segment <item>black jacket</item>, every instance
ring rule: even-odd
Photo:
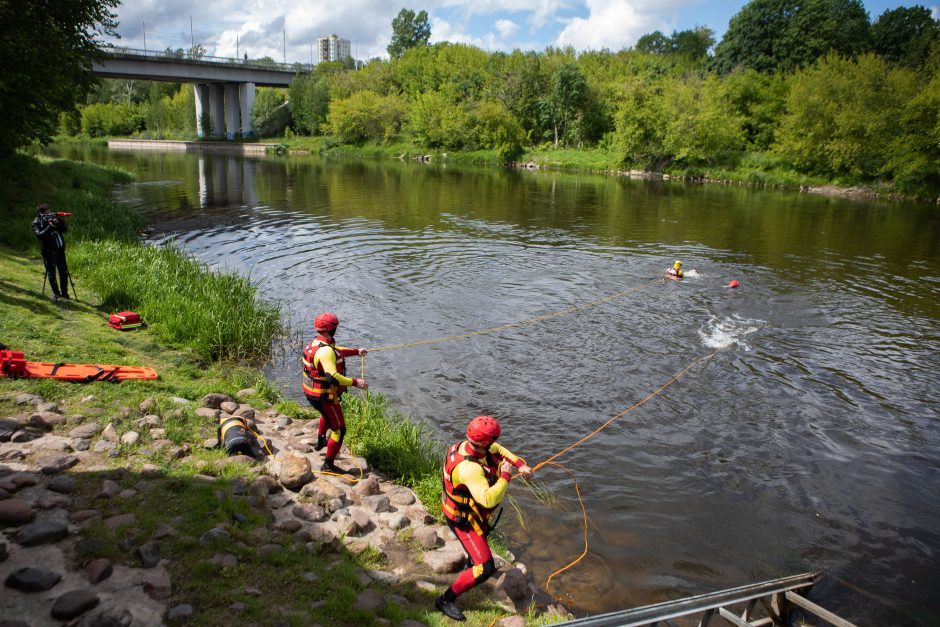
[[[62,234],[67,231],[67,226],[62,218],[54,215],[44,214],[36,217],[32,222],[32,229],[35,236],[40,240],[42,251],[60,249],[64,249],[65,243]]]

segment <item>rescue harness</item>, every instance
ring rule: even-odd
[[[487,451],[484,457],[476,457],[460,453],[462,442],[452,445],[446,454],[442,477],[443,486],[442,501],[442,510],[446,518],[457,525],[470,524],[476,533],[486,537],[494,526],[489,523],[489,517],[496,508],[486,508],[477,503],[466,486],[453,484],[453,473],[459,463],[469,461],[480,465],[483,469],[484,475],[489,485],[494,485],[499,477],[498,469],[501,456]]]
[[[337,373],[345,376],[345,358],[333,345],[321,340],[313,340],[304,350],[302,359],[303,367],[303,391],[309,397],[315,400],[322,400],[328,402],[338,402],[346,387],[339,384],[333,376],[324,372],[316,357],[316,353],[324,346],[328,347],[335,353]]]

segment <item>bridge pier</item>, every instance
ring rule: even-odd
[[[255,90],[255,83],[200,83],[195,85],[195,108],[197,136],[201,138],[209,135],[216,138],[226,138],[233,141],[238,133],[243,139],[254,136],[251,114],[254,102]],[[210,129],[205,129],[207,121]]]

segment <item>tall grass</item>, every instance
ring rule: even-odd
[[[413,489],[430,513],[439,512],[442,488],[440,476],[444,453],[444,446],[433,439],[432,435],[426,427],[390,409],[386,397],[367,393],[360,396],[350,394],[344,395],[342,401],[348,432],[348,444],[356,454],[367,458],[371,465],[400,483]]]
[[[113,311],[130,309],[139,312],[157,336],[170,345],[191,347],[205,358],[215,360],[252,360],[265,357],[270,353],[272,340],[279,330],[279,306],[258,300],[258,288],[248,279],[234,273],[215,272],[174,247],[158,248],[111,240],[82,242],[73,255],[74,272],[102,298],[102,308]]]

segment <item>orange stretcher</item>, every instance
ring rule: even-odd
[[[83,383],[88,383],[96,381],[119,382],[128,379],[154,380],[159,377],[153,368],[117,365],[80,364],[27,362],[22,352],[9,350],[0,350],[0,378],[50,378]]]

